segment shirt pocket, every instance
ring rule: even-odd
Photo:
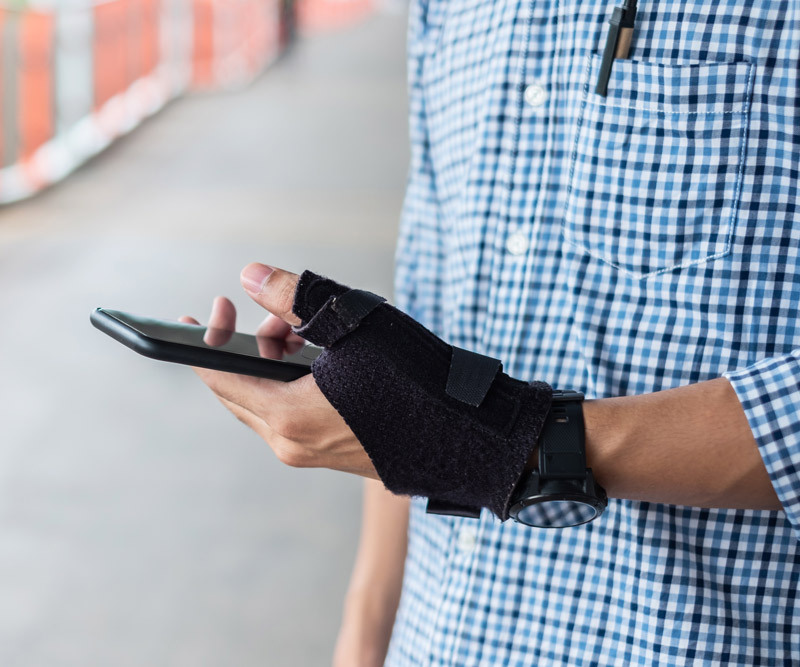
[[[567,242],[638,280],[720,257],[729,252],[739,196],[748,123],[753,66],[747,62],[675,65],[615,60],[606,98],[594,92],[602,56],[593,54],[587,67],[571,162],[564,231]]]

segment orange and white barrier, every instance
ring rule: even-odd
[[[17,190],[24,197],[28,188],[40,187],[41,177],[36,166],[37,150],[53,137],[55,121],[51,113],[54,94],[52,83],[53,73],[50,65],[53,55],[53,39],[55,24],[51,15],[34,12],[17,15],[1,12],[0,25],[2,32],[2,69],[0,73],[3,89],[9,87],[11,93],[0,100],[0,120],[3,132],[0,142],[0,192],[8,192],[13,200]],[[12,65],[8,57],[11,52],[17,55]]]
[[[236,88],[250,83],[269,64],[278,56],[281,48],[281,0],[194,0],[194,13],[193,86],[200,88]]]
[[[10,9],[0,0],[0,204],[19,200],[60,179],[189,88],[236,88],[251,82],[279,53],[297,23],[301,30],[314,31],[329,26],[340,26],[365,16],[372,8],[372,0],[67,0],[29,0],[24,9]]]
[[[19,200],[60,179],[160,108],[188,85],[188,66],[174,68],[175,61],[187,63],[191,53],[188,47],[183,55],[162,51],[161,40],[167,34],[180,43],[180,31],[185,31],[184,44],[191,45],[191,24],[178,25],[174,5],[188,0],[109,0],[83,6],[71,4],[38,10],[34,7],[20,11],[0,9],[3,54],[0,76],[0,125],[3,134],[0,143],[0,203]]]

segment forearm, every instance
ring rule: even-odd
[[[689,506],[752,509],[779,510],[781,506],[768,476],[742,407],[730,383],[723,378],[644,395],[587,401],[584,405],[587,458],[598,482],[605,487],[610,497]]]
[[[409,499],[392,494],[386,490],[380,482],[373,480],[366,480],[364,484],[364,495],[360,541],[350,585],[350,591],[358,591],[367,588],[373,589],[377,585],[385,588],[399,599],[407,541]]]
[[[336,664],[361,665],[382,664],[388,645],[401,591],[406,550],[409,503],[409,498],[396,496],[385,490],[379,481],[365,480],[361,535],[355,563],[344,605],[344,616],[338,644]]]

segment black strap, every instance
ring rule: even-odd
[[[384,298],[367,291],[354,289],[348,291],[337,297],[330,296],[320,310],[301,326],[294,329],[295,333],[322,347],[329,347],[358,327],[362,320],[370,314],[376,307],[385,302]]]
[[[583,395],[577,392],[565,392],[554,391],[552,404],[540,435],[539,444],[539,469],[542,479],[582,479],[586,476],[585,435],[582,407]]]
[[[446,389],[446,393],[456,399],[478,408],[485,397],[501,366],[502,361],[453,346],[450,366]]]
[[[455,516],[467,518],[480,518],[481,509],[479,508],[456,504],[429,498],[426,509],[426,513],[431,514],[450,516]]]
[[[385,298],[364,290],[355,289],[351,289],[335,299],[331,306],[332,310],[340,317],[349,330],[353,330],[372,310],[385,301]]]

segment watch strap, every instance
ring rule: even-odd
[[[542,480],[557,479],[581,480],[586,476],[585,431],[582,408],[584,396],[580,392],[568,390],[554,390],[552,404],[539,439],[539,473]]]

